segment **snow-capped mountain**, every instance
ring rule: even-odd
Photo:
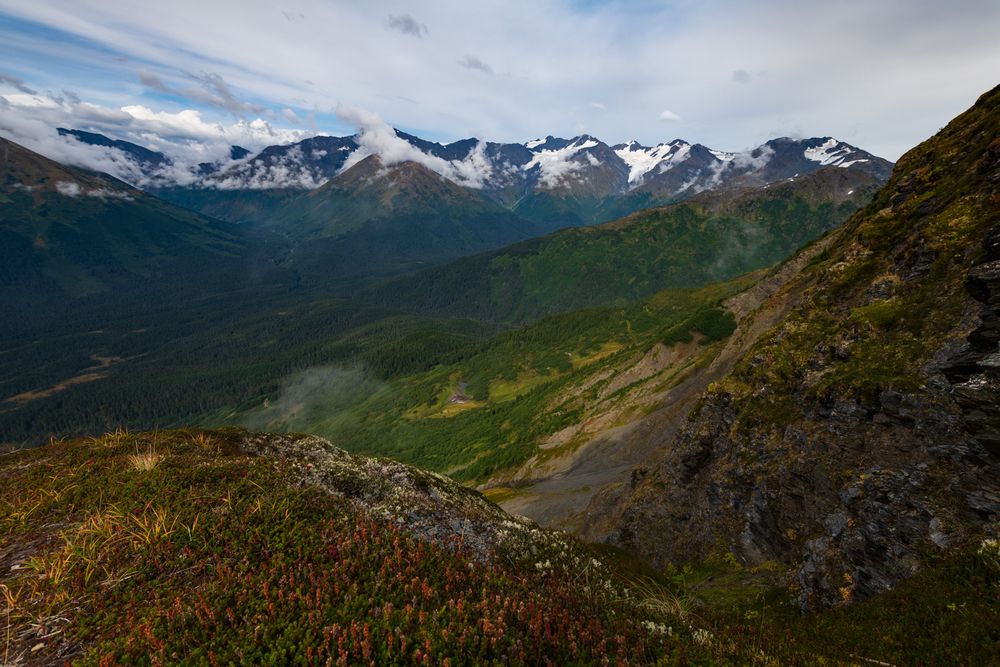
[[[655,169],[657,173],[667,170],[672,166],[681,163],[689,157],[691,145],[681,139],[677,139],[668,143],[661,143],[654,147],[647,147],[642,145],[636,140],[614,146],[613,150],[629,167],[628,183],[632,187],[637,187],[642,184],[646,176]],[[733,154],[720,153],[719,156],[728,156]]]
[[[611,146],[588,134],[568,139],[549,136],[520,144],[487,142],[470,138],[446,144],[428,141],[389,127],[385,131],[343,137],[317,136],[292,144],[270,146],[255,154],[233,146],[228,159],[186,167],[164,155],[129,143],[86,132],[61,130],[66,141],[77,141],[102,151],[118,152],[119,161],[129,165],[129,171],[118,176],[143,189],[171,193],[171,200],[186,202],[217,199],[241,192],[298,192],[315,190],[361,163],[367,156],[378,155],[383,172],[412,161],[456,184],[536,221],[544,219],[548,225],[577,225],[598,222],[651,203],[666,202],[723,186],[758,185],[797,177],[825,167],[863,170],[885,180],[891,171],[892,163],[831,137],[803,139],[777,138],[747,152],[725,152],[679,139],[649,147],[635,141]]]

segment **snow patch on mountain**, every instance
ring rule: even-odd
[[[666,171],[688,158],[690,153],[690,145],[686,142],[678,140],[668,143],[663,143],[651,148],[646,148],[634,140],[621,147],[616,147],[614,151],[626,164],[629,168],[628,182],[630,186],[640,185],[646,174],[658,168],[658,174]]]
[[[540,185],[550,188],[554,188],[563,180],[583,167],[583,163],[573,160],[574,156],[581,151],[598,146],[598,142],[591,138],[581,137],[563,148],[552,150],[544,150],[536,152],[533,158],[524,167],[525,172],[538,167]]]
[[[849,160],[856,152],[850,147],[834,138],[830,138],[821,145],[814,147],[807,147],[804,151],[805,158],[819,163],[823,166],[829,166],[831,165],[846,168],[856,163],[869,161],[867,159],[861,158]]]

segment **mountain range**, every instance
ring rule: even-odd
[[[827,137],[807,139],[778,138],[749,151],[736,153],[720,151],[678,140],[649,147],[635,141],[611,146],[588,134],[566,139],[551,136],[517,145],[466,139],[443,145],[393,129],[391,137],[379,139],[392,149],[393,160],[382,159],[390,170],[398,163],[415,162],[501,206],[548,229],[606,221],[655,202],[667,202],[725,185],[755,185],[798,177],[825,166],[866,171],[884,180],[892,169],[889,162],[839,140]],[[85,144],[124,152],[138,166],[137,186],[159,192],[162,197],[210,212],[224,213],[229,202],[245,191],[292,194],[336,182],[341,175],[348,183],[358,178],[347,173],[371,154],[389,152],[361,134],[347,137],[316,136],[293,144],[267,147],[255,155],[233,146],[229,160],[180,169],[166,156],[143,147],[76,130],[60,130],[65,135]],[[246,216],[247,212],[237,207],[235,214]]]

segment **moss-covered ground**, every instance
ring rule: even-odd
[[[881,597],[821,614],[800,616],[780,586],[781,566],[771,564],[748,570],[723,554],[695,566],[658,572],[611,548],[575,544],[557,550],[542,538],[518,552],[486,558],[463,546],[461,537],[431,541],[410,531],[404,518],[365,511],[348,497],[299,482],[295,458],[247,455],[244,431],[112,432],[101,438],[61,442],[0,457],[0,587],[4,625],[0,646],[5,664],[454,664],[761,664],[926,664],[993,665],[1000,656],[1000,545],[975,543],[929,563],[923,572]]]

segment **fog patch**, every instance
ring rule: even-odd
[[[279,431],[298,431],[314,433],[328,431],[329,424],[342,413],[356,406],[377,392],[386,388],[385,382],[360,365],[338,366],[331,365],[310,368],[287,377],[277,397],[264,400],[260,406],[246,415],[241,421],[242,425],[254,430]]]

